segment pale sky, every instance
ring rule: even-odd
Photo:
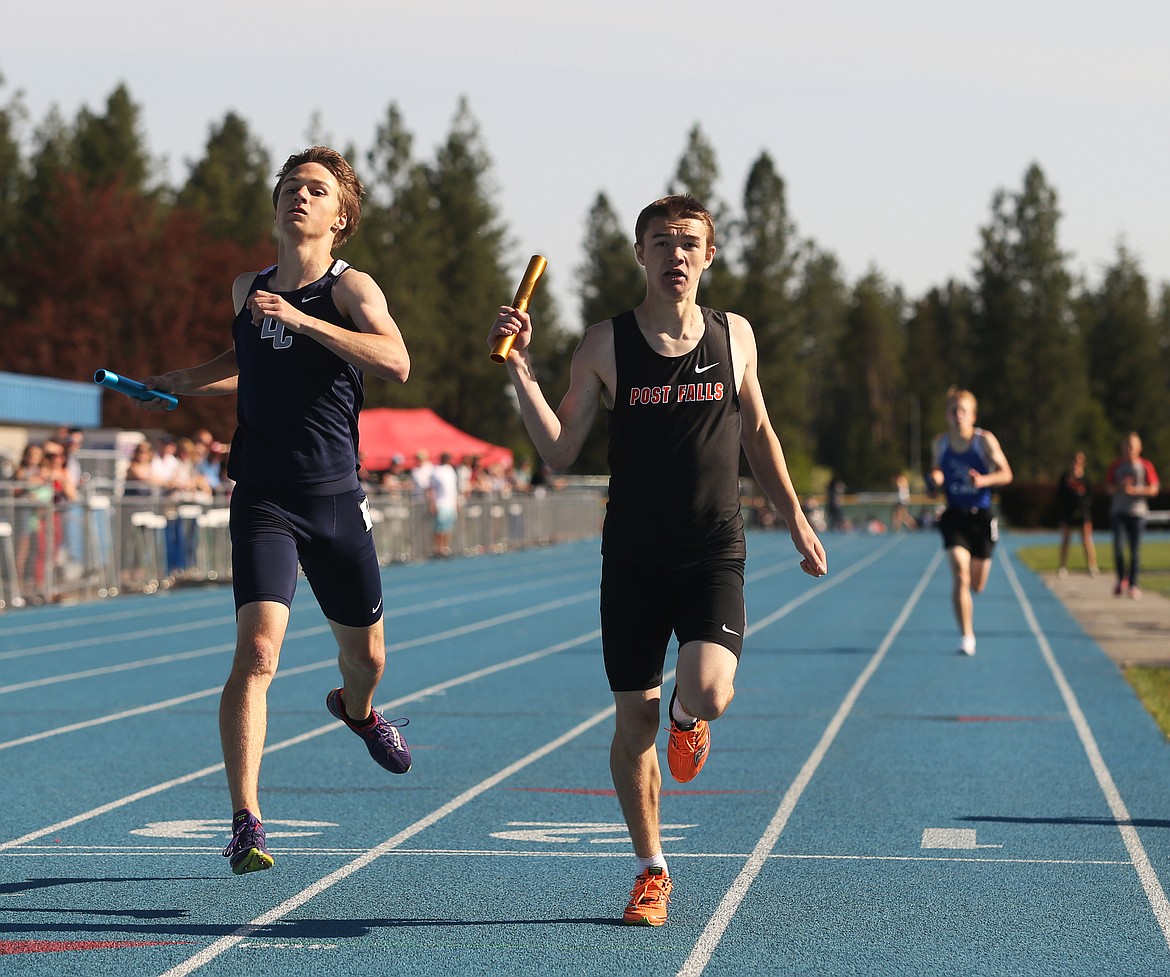
[[[914,297],[950,278],[971,281],[979,227],[988,222],[994,192],[1020,190],[1027,166],[1037,161],[1059,195],[1060,245],[1071,254],[1070,269],[1095,283],[1123,241],[1154,286],[1170,278],[1170,5],[1163,0],[987,0],[964,4],[935,0],[817,0],[723,0],[640,3],[635,0],[414,0],[286,0],[281,3],[60,0],[20,5],[5,16],[0,37],[0,103],[21,89],[35,123],[55,104],[70,120],[83,105],[97,112],[120,81],[143,110],[143,132],[151,155],[167,157],[172,183],[181,181],[206,144],[210,126],[235,110],[278,162],[306,145],[314,113],[332,145],[368,150],[391,102],[400,106],[418,158],[429,159],[449,130],[460,96],[467,97],[494,165],[495,198],[515,243],[512,260],[518,278],[530,253],[544,253],[565,325],[578,324],[576,276],[584,260],[583,223],[597,192],[605,191],[630,233],[639,208],[664,192],[696,122],[716,149],[722,197],[738,213],[748,168],[766,149],[786,184],[789,209],[798,231],[838,257],[850,284],[873,267]],[[484,301],[485,335],[495,308],[511,295]]]

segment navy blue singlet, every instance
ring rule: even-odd
[[[233,321],[232,332],[239,371],[237,402],[238,427],[230,446],[229,475],[240,484],[278,486],[309,495],[329,495],[358,488],[358,415],[364,400],[363,373],[310,337],[293,333],[271,318],[259,326],[253,324],[250,310],[245,306]],[[276,293],[316,318],[353,330],[332,302],[332,288],[349,264],[337,259],[322,278],[296,291]],[[249,291],[270,290],[268,283],[275,269],[274,265],[257,274]]]

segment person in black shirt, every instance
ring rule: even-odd
[[[737,488],[741,445],[760,486],[787,525],[805,573],[817,577],[826,573],[826,553],[802,510],[760,391],[754,333],[744,317],[703,308],[696,302],[700,278],[715,256],[715,229],[709,212],[690,195],[671,195],[646,206],[636,222],[634,250],[646,276],[646,295],[639,307],[588,327],[573,357],[568,391],[554,411],[536,380],[531,353],[532,323],[528,313],[502,306],[489,334],[488,345],[507,335],[515,338],[506,364],[526,426],[543,459],[555,470],[567,469],[578,454],[602,402],[608,411],[610,487],[603,531],[601,601],[603,657],[616,704],[616,727],[611,752],[612,776],[638,860],[638,875],[623,919],[630,924],[659,925],[665,922],[672,883],[662,851],[659,824],[660,771],[655,748],[667,647],[673,632],[679,643],[675,688],[670,699],[668,759],[672,775],[681,782],[692,780],[707,758],[710,742],[709,724],[730,704],[746,624],[743,597],[745,542]]]
[[[1060,477],[1057,488],[1057,499],[1061,536],[1059,554],[1058,576],[1063,577],[1067,575],[1067,561],[1070,539],[1074,530],[1080,534],[1090,576],[1096,577],[1098,572],[1093,535],[1093,526],[1091,514],[1092,487],[1086,471],[1086,461],[1084,451],[1075,451],[1070,467]]]

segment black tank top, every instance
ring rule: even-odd
[[[363,372],[308,336],[295,334],[270,318],[260,326],[254,326],[247,306],[233,320],[232,332],[239,371],[237,402],[238,427],[231,444],[228,473],[235,481],[252,485],[270,484],[314,495],[332,494],[357,488],[358,414],[364,401]],[[331,289],[349,265],[337,259],[321,279],[295,291],[277,293],[314,317],[353,331],[332,301]],[[275,269],[274,265],[257,274],[249,291],[270,290],[268,283]]]
[[[646,564],[679,564],[703,559],[746,556],[738,484],[741,420],[732,362],[729,326],[725,313],[703,308],[704,334],[693,351],[675,358],[654,352],[642,335],[632,310],[613,317],[617,389],[608,420],[610,484],[602,547],[606,556]]]

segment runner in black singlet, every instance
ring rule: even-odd
[[[802,511],[759,388],[754,334],[744,317],[705,309],[697,304],[698,282],[715,255],[715,230],[709,213],[692,196],[676,195],[657,200],[642,211],[635,229],[635,253],[646,274],[646,296],[641,306],[589,327],[574,355],[568,391],[554,412],[536,381],[529,352],[532,329],[529,314],[503,306],[488,336],[489,345],[510,334],[515,339],[507,365],[528,431],[548,466],[565,469],[576,457],[602,402],[608,410],[610,488],[603,534],[601,605],[604,662],[617,707],[610,770],[638,860],[638,873],[623,919],[630,924],[664,924],[672,883],[662,850],[659,817],[660,772],[656,750],[665,659],[672,633],[679,644],[675,686],[670,700],[668,758],[672,775],[682,783],[695,777],[710,752],[709,722],[719,717],[730,703],[746,625],[743,598],[745,542],[737,487],[741,446],[759,484],[786,523],[805,572],[816,577],[826,573],[825,552]]]
[[[272,192],[278,241],[277,263],[261,272],[244,273],[235,279],[232,347],[208,363],[147,378],[148,387],[185,396],[237,393],[238,424],[231,446],[229,473],[236,483],[229,505],[237,633],[235,656],[220,705],[220,730],[233,813],[233,840],[225,851],[235,875],[272,867],[261,820],[257,784],[266,731],[268,688],[276,672],[300,565],[337,639],[343,685],[326,696],[327,709],[360,736],[374,760],[392,772],[405,773],[412,759],[398,728],[405,720],[388,722],[373,709],[373,697],[385,665],[381,583],[367,500],[357,478],[358,414],[363,404],[363,371],[403,383],[408,376],[409,355],[380,288],[370,277],[331,256],[359,224],[363,187],[347,161],[334,150],[316,146],[287,159]],[[161,410],[160,399],[143,406]]]

